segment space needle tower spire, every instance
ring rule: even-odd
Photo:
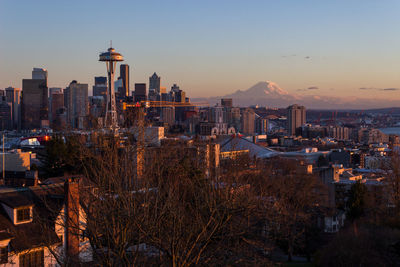
[[[106,62],[108,78],[107,101],[105,119],[104,123],[106,128],[109,128],[115,130],[118,128],[118,119],[117,115],[115,95],[114,82],[115,71],[116,67],[116,62],[125,60],[121,54],[116,52],[114,48],[112,48],[112,42],[107,52],[100,53],[99,61],[103,61]]]

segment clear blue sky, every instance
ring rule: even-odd
[[[30,78],[32,67],[43,67],[49,70],[49,87],[66,87],[71,80],[92,84],[94,76],[105,75],[105,65],[97,61],[99,52],[106,50],[111,39],[115,48],[125,56],[125,62],[131,66],[131,86],[136,82],[148,82],[148,78],[155,70],[162,78],[162,85],[168,87],[177,82],[191,97],[223,95],[241,89],[246,89],[259,81],[272,80],[291,93],[310,94],[304,88],[319,87],[311,93],[323,95],[356,95],[368,93],[369,97],[400,97],[400,90],[360,90],[361,87],[388,88],[400,88],[400,0],[333,0],[329,1],[315,0],[274,0],[246,1],[232,0],[130,1],[70,0],[66,1],[24,0],[0,0],[0,89],[8,86],[21,87],[23,78]]]

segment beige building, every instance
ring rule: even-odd
[[[304,106],[300,106],[296,104],[292,105],[287,108],[287,128],[288,134],[292,136],[296,134],[296,129],[297,129],[306,123],[306,110]]]
[[[32,156],[36,154],[32,154],[29,152],[23,152],[19,149],[15,150],[13,150],[8,152],[2,153],[0,153],[0,165],[1,171],[3,168],[3,155],[4,157],[5,167],[5,171],[22,172],[26,172],[24,171],[30,170],[31,160]]]
[[[248,108],[243,111],[241,119],[241,131],[243,134],[250,135],[254,135],[255,129],[255,113],[253,109]]]
[[[67,120],[69,124],[72,128],[77,128],[84,129],[84,122],[89,112],[88,99],[88,84],[82,84],[75,82],[77,81],[72,81],[69,86],[65,89],[64,93],[64,97],[65,105],[67,109]]]

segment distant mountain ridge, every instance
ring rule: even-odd
[[[253,86],[248,89],[244,91],[239,90],[232,94],[228,95],[225,96],[228,97],[237,97],[242,96],[246,97],[246,96],[250,95],[254,97],[263,97],[267,96],[272,97],[278,97],[285,96],[289,95],[289,93],[283,89],[279,87],[280,86],[275,83],[270,81],[265,81],[267,82],[259,82]]]
[[[261,81],[245,90],[238,90],[233,93],[218,97],[202,98],[192,99],[195,101],[208,101],[212,105],[219,103],[221,98],[232,98],[234,106],[250,106],[257,105],[262,106],[283,108],[293,104],[300,104],[312,109],[367,109],[390,108],[400,106],[400,101],[388,99],[373,99],[354,97],[336,97],[313,95],[306,95],[292,94],[281,88],[277,83],[270,81]]]

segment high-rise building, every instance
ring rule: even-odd
[[[179,92],[180,91],[180,87],[176,84],[172,84],[174,85],[171,87],[171,92]]]
[[[214,106],[216,107],[211,107],[209,110],[209,117],[208,121],[211,122],[218,123],[222,123],[224,122],[223,109],[221,106]]]
[[[89,97],[89,114],[95,118],[99,118],[103,116],[104,116],[105,109],[105,99],[101,96],[93,96]]]
[[[125,64],[121,64],[120,67],[120,77],[122,80],[122,90],[120,90],[119,95],[121,97],[128,97],[129,95],[130,88],[129,85],[129,65]]]
[[[55,93],[59,93],[63,92],[63,89],[59,87],[53,87],[49,88],[49,96],[50,98],[51,94]]]
[[[12,107],[11,103],[6,101],[6,97],[4,96],[0,96],[0,129],[3,130],[11,130],[13,127],[12,122]]]
[[[292,105],[287,108],[287,130],[289,135],[296,135],[296,130],[306,123],[306,110],[304,106],[300,106],[296,104]]]
[[[50,94],[49,101],[50,106],[49,104],[50,114],[49,112],[50,125],[51,125],[53,129],[57,120],[57,115],[63,113],[64,105],[64,93],[62,89],[60,88],[50,88],[49,93]]]
[[[261,117],[257,115],[257,118],[255,120],[255,132],[258,134],[262,135],[267,134],[268,130],[268,119],[266,118]]]
[[[11,106],[12,127],[14,129],[20,130],[21,128],[21,90],[22,89],[18,88],[9,87],[5,89],[6,102],[7,101]]]
[[[134,101],[137,102],[143,101],[147,100],[146,93],[146,84],[144,83],[135,83]]]
[[[148,96],[148,100],[155,101],[157,101],[161,99],[160,92],[161,94],[160,80],[161,78],[155,73],[150,77],[149,78],[149,87]]]
[[[161,110],[161,120],[165,123],[166,123],[171,126],[172,125],[174,125],[175,119],[175,108],[173,107],[162,107]]]
[[[49,127],[48,112],[48,98],[47,75],[47,70],[38,68],[34,68],[32,72],[32,79],[23,79],[22,94],[21,118],[22,124],[22,128],[27,129],[31,129]]]
[[[88,114],[88,84],[81,84],[74,80],[70,84],[65,90],[64,93],[67,111],[67,120],[69,124],[72,128],[78,128],[83,129],[85,126],[85,121]]]
[[[236,107],[232,108],[228,111],[229,113],[227,117],[227,120],[229,127],[234,127],[236,131],[240,131],[241,129],[241,118],[240,109],[239,107]]]
[[[48,74],[48,73],[46,69],[40,68],[33,68],[32,75],[32,79],[41,80],[46,80],[47,82]]]
[[[107,77],[101,76],[97,76],[93,79],[95,80],[95,85],[102,85],[107,86]]]
[[[232,99],[233,98],[224,98],[222,99],[221,100],[221,106],[224,107],[225,107],[229,108],[233,106]]]
[[[161,77],[159,77],[154,71],[154,74],[150,77],[149,78],[149,92],[153,90],[158,94],[160,94],[160,87],[161,87],[160,83]]]
[[[243,112],[241,118],[241,131],[243,134],[250,135],[254,135],[255,129],[255,114],[254,110],[250,108],[246,108]]]
[[[172,85],[170,93],[172,97],[171,98],[174,102],[185,103],[186,101],[186,96],[185,91],[181,90],[179,86],[177,84],[173,84],[173,87]]]
[[[49,120],[50,124],[51,124],[54,118],[53,119],[53,115],[52,98],[53,94],[56,94],[63,93],[63,89],[58,87],[53,87],[49,88]],[[61,107],[65,106],[64,105],[64,103],[62,103]]]
[[[114,83],[114,85],[116,96],[117,101],[121,99],[125,99],[126,98],[123,86],[123,80],[120,76]]]
[[[95,82],[95,84],[93,87],[93,96],[102,96],[106,102],[107,100],[107,78],[105,77],[99,76],[94,78]]]

